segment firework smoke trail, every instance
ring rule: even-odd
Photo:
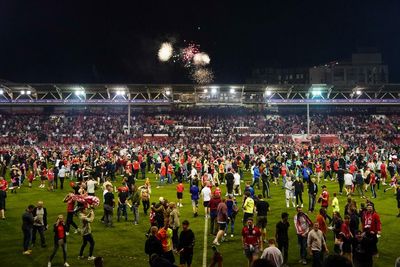
[[[206,68],[196,68],[192,71],[191,75],[191,79],[197,83],[200,84],[208,84],[212,82],[213,82],[214,76],[213,72],[210,70]]]
[[[158,57],[160,61],[165,62],[167,61],[172,57],[173,53],[173,48],[171,43],[165,42],[164,44],[163,42],[158,52]]]
[[[201,52],[196,54],[195,54],[193,58],[193,64],[197,66],[204,66],[209,64],[210,62],[210,58],[207,53]]]

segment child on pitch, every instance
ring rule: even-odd
[[[286,182],[284,186],[285,189],[286,203],[287,208],[289,208],[290,204],[290,199],[293,207],[296,207],[295,204],[294,188],[292,180],[290,176],[288,176]]]
[[[176,186],[177,196],[177,207],[183,207],[182,202],[184,187],[183,183],[181,182]]]

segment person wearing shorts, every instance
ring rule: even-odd
[[[242,243],[244,251],[244,253],[248,260],[248,266],[251,266],[253,261],[257,259],[260,249],[262,250],[262,237],[260,229],[253,224],[253,217],[252,219],[251,217],[247,219],[247,225],[244,226],[242,230]]]
[[[176,187],[177,193],[177,201],[178,199],[177,206],[179,207],[183,207],[182,203],[183,195],[184,187],[183,183],[179,183]]]

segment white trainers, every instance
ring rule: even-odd
[[[91,261],[95,259],[97,257],[91,256],[89,256],[88,259],[88,261]]]
[[[69,267],[70,266],[66,261],[64,264],[64,267]]]
[[[47,266],[50,267],[52,266],[51,262],[49,261]]]

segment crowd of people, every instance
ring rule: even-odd
[[[179,113],[171,112],[152,114],[140,114],[132,115],[129,135],[128,126],[128,120],[126,115],[107,113],[99,113],[58,114],[48,115],[40,114],[14,115],[0,115],[0,145],[27,145],[50,146],[61,143],[65,145],[91,143],[97,144],[106,143],[112,145],[142,140],[143,135],[151,136],[164,134],[169,143],[202,143],[206,144],[222,142],[239,143],[258,143],[260,137],[250,136],[255,134],[266,135],[268,140],[279,142],[279,135],[290,136],[294,134],[307,134],[307,117],[303,115],[270,115],[259,113],[246,113],[233,115],[232,112],[219,114],[205,113],[192,114],[188,112]],[[315,114],[310,116],[310,133],[318,136],[326,134],[338,135],[343,143],[353,146],[358,146],[368,143],[373,143],[378,146],[398,144],[399,133],[395,123],[399,120],[398,116],[355,115],[329,115]]]
[[[128,221],[128,211],[132,210],[133,224],[150,221],[145,250],[149,257],[149,266],[172,266],[179,262],[180,266],[191,266],[196,238],[190,227],[189,218],[180,219],[184,187],[188,186],[193,217],[203,216],[209,223],[209,232],[214,236],[212,241],[215,251],[212,261],[216,266],[224,260],[216,247],[224,245],[224,240],[235,235],[235,226],[240,225],[243,249],[250,266],[256,266],[261,259],[269,262],[270,266],[288,266],[289,230],[291,222],[297,235],[300,264],[307,264],[307,251],[310,255],[314,266],[322,266],[323,255],[328,253],[327,239],[329,230],[333,232],[334,240],[333,254],[342,256],[354,266],[372,266],[373,256],[378,254],[377,244],[382,230],[380,219],[374,203],[382,192],[392,191],[396,196],[400,216],[400,188],[398,184],[398,149],[391,141],[396,135],[395,127],[387,122],[385,117],[375,118],[367,116],[342,117],[343,124],[328,117],[319,117],[330,122],[324,125],[314,124],[322,133],[328,133],[331,126],[342,136],[351,135],[350,139],[359,134],[370,136],[368,129],[375,129],[374,136],[381,141],[377,145],[372,138],[334,145],[261,142],[245,144],[235,143],[233,139],[228,142],[207,142],[209,137],[199,135],[191,142],[179,142],[174,138],[157,143],[137,143],[126,141],[122,117],[84,116],[27,117],[17,118],[5,118],[2,128],[3,144],[0,154],[0,218],[6,219],[5,213],[7,192],[17,194],[20,186],[34,187],[33,180],[40,180],[40,187],[53,191],[71,187],[73,191],[64,198],[67,208],[67,219],[60,213],[54,225],[54,251],[49,257],[49,267],[59,247],[63,248],[64,266],[70,266],[67,262],[66,242],[72,226],[82,237],[82,246],[78,255],[81,260],[86,246],[90,245],[88,259],[102,263],[93,256],[95,244],[90,225],[95,216],[93,206],[103,205],[102,221],[106,227],[114,227],[114,219]],[[236,120],[232,117],[193,117],[173,115],[162,117],[138,116],[132,125],[134,134],[139,136],[149,129],[155,133],[162,127],[172,138],[177,132],[172,130],[175,124],[197,127],[210,127],[214,131],[229,135],[234,127],[248,127],[260,132],[277,131],[292,133],[293,126],[302,129],[301,117],[273,118],[244,116]],[[43,232],[48,226],[47,211],[40,200],[36,206],[30,205],[23,216],[24,252],[28,256],[39,232],[42,246],[47,246]],[[266,238],[270,197],[282,198],[282,209],[296,208],[296,214],[292,221],[286,211],[276,225],[276,236]],[[166,197],[161,197],[156,201],[151,201],[151,193],[167,184],[176,184],[176,201],[168,201]],[[54,146],[48,140],[52,138],[56,141],[77,137],[80,143],[64,142]],[[339,195],[347,195],[348,201],[344,209],[340,210]],[[271,186],[282,187],[282,195],[271,196]],[[104,189],[101,200],[95,198],[95,187]],[[337,184],[337,190],[331,195],[325,186],[329,182],[331,188]],[[303,212],[305,190],[308,197],[307,211]],[[148,179],[148,173],[154,173],[157,182]],[[246,173],[251,173],[252,180],[244,182]],[[73,221],[76,215],[80,220],[79,226]],[[140,212],[149,218],[139,220]],[[21,145],[10,145],[21,140],[25,140]],[[236,222],[240,215],[242,224]],[[201,129],[200,134],[209,135]],[[43,133],[48,135],[40,140]]]

